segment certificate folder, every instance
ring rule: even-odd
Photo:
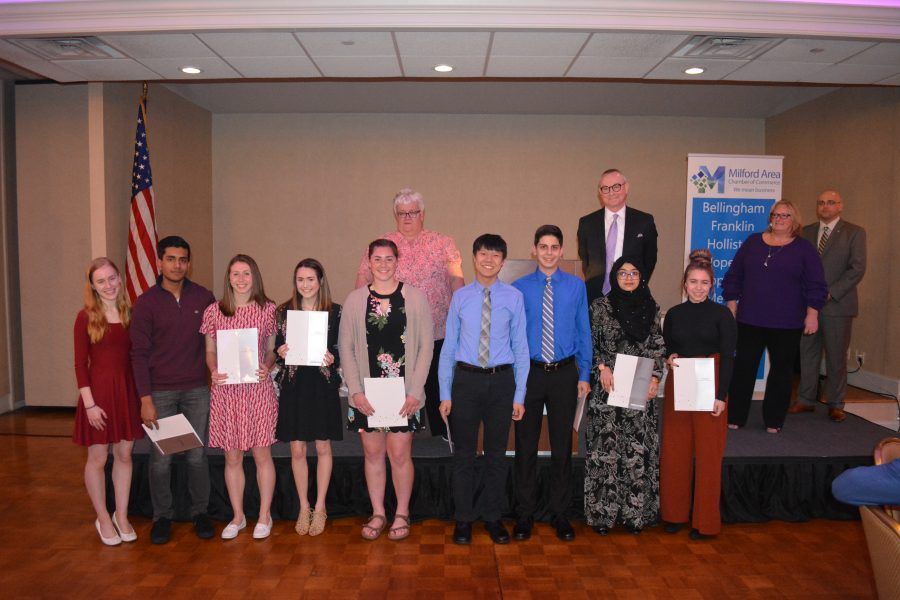
[[[394,378],[364,378],[365,396],[375,412],[372,416],[366,417],[369,427],[377,428],[390,427],[403,427],[409,424],[407,417],[401,417],[399,413],[406,400],[405,381],[403,377]]]
[[[217,368],[219,373],[226,373],[228,377],[224,384],[258,383],[259,379],[257,373],[259,367],[258,328],[239,329],[220,330],[216,332],[217,355]]]
[[[321,366],[327,349],[328,319],[328,312],[322,311],[310,311],[288,310],[286,320],[286,341],[288,348],[284,364],[294,366]]]
[[[648,393],[653,372],[654,363],[653,359],[621,354],[617,354],[613,374],[613,389],[608,396],[607,405],[636,410],[645,411]]]
[[[158,428],[152,429],[142,425],[150,440],[162,454],[169,455],[200,447],[203,445],[196,432],[184,415],[180,413],[169,417],[158,419]]]
[[[715,363],[713,358],[678,358],[674,360],[677,366],[672,369],[674,380],[674,410],[679,411],[698,411],[711,412],[714,408],[716,387],[715,382]]]

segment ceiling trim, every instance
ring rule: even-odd
[[[844,5],[787,0],[614,0],[600,3],[596,0],[494,0],[490,2],[451,0],[408,2],[378,2],[371,0],[307,0],[301,4],[293,0],[217,0],[131,0],[127,2],[107,0],[71,0],[67,1],[0,3],[0,36],[25,36],[127,32],[221,30],[366,29],[507,29],[707,32],[720,33],[900,39],[900,8],[885,1],[871,0],[865,4]]]

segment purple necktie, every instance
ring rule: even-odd
[[[606,239],[606,267],[604,275],[604,281],[602,289],[603,295],[607,295],[610,291],[611,287],[609,277],[609,273],[613,263],[615,262],[615,255],[618,233],[618,227],[617,222],[618,218],[618,214],[614,214]]]

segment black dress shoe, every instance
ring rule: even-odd
[[[626,524],[625,527],[626,530],[634,535],[638,535],[641,533],[642,529],[643,528],[632,525]]]
[[[599,535],[603,536],[607,536],[609,533],[609,528],[602,526],[597,525],[592,527],[593,531]]]
[[[690,539],[695,540],[704,540],[713,539],[715,536],[707,534],[703,534],[697,529],[692,529],[689,534]]]
[[[171,533],[171,520],[165,517],[161,517],[153,523],[150,535],[152,544],[164,544],[170,541]]]
[[[557,538],[563,541],[571,541],[575,539],[575,533],[569,521],[563,517],[557,517],[553,523],[556,529]]]
[[[665,533],[672,534],[678,533],[686,525],[683,523],[675,523],[667,522],[664,526]]]
[[[513,536],[516,541],[524,541],[531,538],[533,526],[533,518],[524,518],[517,520],[513,530]]]
[[[453,534],[453,542],[457,544],[466,545],[471,544],[471,522],[457,521],[456,522]]]
[[[510,536],[502,522],[498,520],[496,521],[490,521],[485,523],[485,527],[493,542],[497,544],[506,544],[510,542]]]
[[[214,526],[208,517],[205,513],[199,513],[193,517],[193,525],[195,533],[199,539],[211,539],[215,534]]]

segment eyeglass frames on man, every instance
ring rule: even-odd
[[[619,192],[623,187],[623,183],[617,183],[610,186],[600,186],[599,190],[603,194],[608,194],[611,192]]]

